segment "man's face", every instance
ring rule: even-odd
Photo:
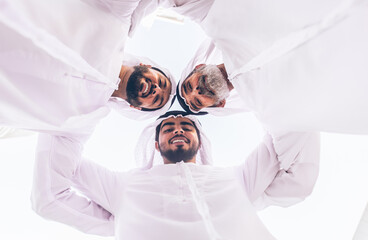
[[[165,163],[173,163],[183,161],[195,161],[195,157],[200,145],[198,136],[197,131],[195,127],[193,122],[189,119],[184,117],[178,117],[176,118],[170,118],[163,121],[160,128],[158,142],[156,142],[156,149],[159,150],[164,159]]]
[[[198,111],[206,107],[214,106],[217,100],[214,90],[212,89],[206,84],[207,76],[203,75],[199,72],[195,72],[186,79],[184,81],[181,86],[181,95],[186,101],[190,108],[195,111]],[[207,94],[203,93],[207,92]]]
[[[166,104],[169,99],[171,91],[171,81],[160,72],[148,66],[148,70],[142,74],[142,76],[135,80],[130,91],[134,91],[136,96],[136,100],[141,103],[139,107],[142,108],[153,109],[157,109],[162,107]]]

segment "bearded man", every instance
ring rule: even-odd
[[[134,57],[124,53],[125,42],[131,29],[131,19],[139,1],[76,1],[72,0],[60,1],[14,1],[0,0],[0,31],[2,36],[7,36],[0,39],[0,125],[40,131],[71,133],[79,132],[89,134],[94,125],[113,108],[127,117],[138,120],[161,115],[168,109],[175,94],[175,84],[169,72],[148,59]]]
[[[196,240],[211,239],[257,239],[261,240],[274,239],[257,216],[256,209],[261,209],[270,205],[288,206],[302,200],[311,193],[318,174],[319,148],[319,135],[312,133],[289,133],[272,138],[268,134],[242,165],[224,168],[212,166],[210,144],[197,119],[185,112],[168,112],[144,130],[137,145],[138,161],[141,167],[127,172],[113,172],[82,158],[82,143],[75,138],[47,135],[40,135],[36,159],[35,177],[32,197],[33,209],[43,217],[67,224],[87,233],[112,236],[119,240],[126,239],[138,240],[147,239],[155,240],[162,239],[192,239]],[[161,157],[153,158],[156,150],[160,152]]]
[[[173,10],[186,16],[199,24],[212,42],[213,46],[207,45],[209,49],[216,48],[222,55],[215,63],[223,74],[216,80],[211,80],[205,69],[194,76],[189,74],[195,67],[204,63],[209,64],[207,57],[211,55],[203,45],[183,74],[177,93],[184,107],[193,112],[202,111],[219,115],[224,115],[238,112],[239,108],[253,112],[268,131],[323,131],[358,134],[368,134],[368,101],[366,91],[368,87],[368,71],[366,65],[368,61],[368,34],[365,30],[368,19],[368,1],[354,0],[295,1],[285,0],[276,2],[270,1],[246,1],[232,0],[228,1],[212,0],[197,1],[189,0],[172,0]],[[230,97],[216,92],[220,90],[211,87],[213,81],[217,81],[230,91]],[[202,94],[205,87],[210,94]],[[241,107],[237,99],[242,99]]]

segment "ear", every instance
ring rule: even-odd
[[[142,66],[146,66],[147,68],[151,68],[153,66],[149,65],[141,63],[138,65]]]
[[[130,107],[141,111],[143,109],[141,107],[137,107],[132,105],[130,105]]]
[[[159,144],[156,140],[155,142],[155,148],[158,152],[159,150]]]
[[[207,65],[205,64],[200,64],[196,66],[195,65],[195,69],[197,69],[201,67]]]
[[[218,104],[217,104],[212,107],[222,107],[223,108],[224,107],[226,103],[226,99],[221,100]]]

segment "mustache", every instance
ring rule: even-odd
[[[175,136],[169,139],[169,143],[171,143],[174,138],[180,137],[185,138],[186,141],[189,142],[190,142],[188,138],[183,135],[179,134],[180,135],[175,135]]]

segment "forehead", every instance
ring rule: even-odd
[[[171,117],[167,119],[166,119],[161,122],[161,128],[165,127],[163,126],[181,125],[189,125],[194,126],[193,122],[188,118],[184,117]]]
[[[152,74],[157,74],[158,76],[159,77],[163,80],[168,81],[168,82],[170,85],[171,87],[171,82],[169,78],[164,74],[162,72],[152,68],[149,68],[149,71],[143,74],[144,76],[148,76],[149,78],[150,74],[154,73]]]
[[[192,72],[183,82],[183,84],[189,82],[191,82],[197,80],[198,80],[198,79],[201,74],[198,72]],[[183,85],[181,86],[183,89]]]

